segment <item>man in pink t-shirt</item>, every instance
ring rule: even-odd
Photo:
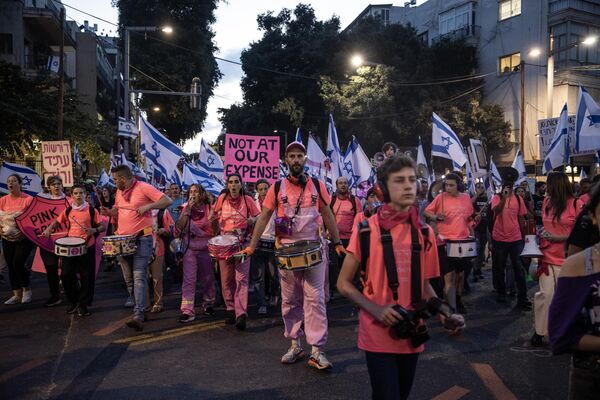
[[[524,200],[513,193],[513,182],[503,182],[501,193],[493,196],[491,202],[491,210],[493,214],[494,222],[492,230],[492,261],[493,283],[497,293],[497,302],[506,304],[506,290],[505,273],[507,260],[509,256],[514,273],[514,278],[517,289],[517,309],[528,311],[532,310],[532,305],[527,296],[525,272],[520,256],[524,246],[521,230],[525,223],[525,216],[527,212]]]
[[[424,301],[437,297],[428,280],[439,277],[438,251],[433,230],[428,226],[421,226],[418,210],[414,205],[416,196],[416,173],[414,163],[409,157],[395,156],[384,161],[377,171],[377,180],[383,189],[384,203],[375,215],[368,218],[369,246],[361,249],[362,236],[358,229],[353,232],[346,257],[337,283],[338,290],[360,307],[358,338],[358,346],[365,354],[374,399],[405,399],[409,397],[415,374],[419,354],[425,349],[423,345],[414,344],[411,340],[398,337],[395,326],[403,323],[402,310],[411,310]],[[456,333],[464,327],[464,318],[455,314],[448,318],[442,317],[446,327]],[[353,284],[366,248],[370,253],[361,269],[363,288],[362,293]],[[386,255],[381,237],[387,231],[391,237],[393,254]],[[418,255],[413,255],[413,234],[419,246]],[[395,280],[388,270],[396,272],[397,288],[389,283]],[[391,257],[393,264],[386,264]]]
[[[146,183],[137,181],[129,167],[125,165],[119,165],[111,170],[117,189],[114,208],[110,209],[101,206],[101,213],[106,216],[110,216],[117,219],[117,235],[135,235],[137,249],[134,255],[119,257],[126,285],[133,288],[133,299],[135,304],[133,318],[125,324],[130,327],[139,331],[143,330],[144,312],[147,300],[148,280],[148,269],[153,243],[153,221],[151,209],[163,209],[171,205],[172,200],[157,189]]]

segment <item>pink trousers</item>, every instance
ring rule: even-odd
[[[242,315],[247,315],[248,296],[248,292],[250,268],[250,258],[246,258],[244,262],[240,264],[239,260],[231,261],[219,260],[222,293],[227,311],[235,310],[236,318]]]
[[[195,301],[196,285],[198,278],[200,281],[204,308],[214,305],[216,295],[215,282],[212,260],[206,250],[194,250],[188,249],[185,254],[183,260],[183,274],[181,312],[195,317]]]
[[[312,269],[296,272],[280,269],[280,276],[282,307],[282,315],[284,323],[284,337],[296,340],[305,334],[309,345],[321,347],[326,344],[328,332],[328,325],[325,302],[325,290],[324,285],[326,273],[326,262],[322,263]],[[304,321],[304,333],[301,329]]]

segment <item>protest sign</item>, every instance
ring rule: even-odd
[[[234,173],[240,173],[244,182],[255,182],[259,179],[265,179],[272,183],[279,179],[279,136],[255,136],[231,134],[226,134],[225,155],[225,176]]]
[[[552,118],[548,119],[542,119],[538,120],[540,160],[544,160],[547,154],[554,135],[559,118]],[[568,124],[569,128],[568,131],[570,143],[570,153],[571,157],[583,156],[584,155],[594,154],[596,151],[585,151],[579,152],[575,150],[575,116],[568,116]]]
[[[54,233],[63,233],[54,235],[49,238],[41,237],[42,232],[54,221],[55,221],[62,211],[68,207],[68,203],[66,199],[47,199],[39,197],[35,197],[29,207],[22,214],[15,218],[16,223],[23,234],[36,245],[54,253],[54,240],[60,237],[66,236],[68,228],[66,224],[59,224]]]
[[[71,149],[69,141],[46,141],[42,143],[42,155],[44,171],[44,182],[48,176],[55,175],[60,176],[62,179],[64,188],[73,186],[73,172],[71,156]]]

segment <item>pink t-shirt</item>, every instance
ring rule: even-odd
[[[562,214],[559,222],[555,220],[552,210],[546,216],[546,209],[550,198],[545,197],[542,207],[542,218],[544,230],[553,235],[562,236],[569,236],[572,229],[575,224],[575,220],[583,208],[584,204],[581,200],[576,200],[572,198],[568,198],[566,207]],[[541,238],[540,247],[543,254],[542,262],[561,267],[565,259],[565,242],[550,242]]]
[[[369,225],[371,229],[370,254],[366,271],[367,279],[363,293],[371,302],[382,306],[394,303],[392,292],[389,288],[386,270],[383,259],[383,251],[379,235],[378,215],[369,218]],[[422,352],[425,347],[421,346],[416,348],[412,347],[409,340],[393,338],[390,334],[390,328],[381,324],[368,312],[361,309],[359,319],[359,327],[358,346],[361,350],[373,352],[401,354],[406,354]],[[397,304],[410,310],[411,296],[411,237],[410,226],[406,224],[400,224],[391,229],[395,259],[399,283]],[[423,289],[429,279],[439,276],[438,252],[433,231],[430,227],[428,239],[432,244],[421,256],[421,280]],[[355,230],[352,235],[347,251],[353,255],[357,260],[361,259],[359,231]],[[423,239],[419,231],[420,242],[424,249]]]
[[[281,186],[276,200],[275,198],[275,185],[272,185],[269,189],[262,205],[266,208],[273,212],[277,206],[277,216],[282,218],[285,214],[284,207],[282,206],[282,193]],[[292,182],[288,179],[286,183],[286,192],[288,204],[294,210],[299,197],[302,192],[302,186]],[[318,199],[318,205],[319,211],[322,207],[330,205],[331,199],[323,182],[319,180],[319,185],[320,197],[317,193]],[[301,202],[301,208],[305,208],[312,207],[312,187],[313,183],[312,179],[308,179],[303,195],[303,198]]]
[[[579,197],[579,199],[583,204],[584,205],[588,202],[590,198],[590,194],[589,193],[585,193]]]
[[[525,202],[521,199],[517,199],[516,195],[512,194],[506,201],[503,209],[501,213],[494,216],[495,220],[492,235],[493,240],[510,243],[521,240],[522,236],[518,216],[525,216],[527,213]],[[500,202],[500,195],[494,195],[491,202],[491,209],[493,210]]]
[[[340,239],[348,239],[351,237],[355,215],[352,210],[353,206],[349,195],[348,197],[344,199],[337,197],[332,210],[334,214],[339,233]],[[362,209],[359,199],[354,197],[355,207],[356,214]]]
[[[248,218],[257,216],[260,212],[254,200],[249,196],[245,195],[244,198],[238,198],[238,201],[234,202],[231,201],[232,199],[229,195],[221,194],[217,200],[215,208],[215,212],[219,214],[219,222],[222,233],[227,233],[236,230],[244,230],[248,227],[247,220]]]
[[[472,202],[468,194],[464,193],[460,193],[455,197],[446,193],[441,193],[425,209],[426,212],[436,214],[440,213],[444,215],[445,219],[437,222],[437,226],[440,238],[441,239],[459,240],[468,238],[470,233],[469,226],[469,220],[474,212]]]
[[[20,196],[14,199],[10,194],[4,196],[0,198],[0,211],[11,212],[23,212],[30,205],[34,198],[27,194],[22,192]]]
[[[67,227],[69,225],[67,236],[74,237],[78,237],[83,239],[87,239],[87,234],[84,228],[92,228],[90,217],[89,204],[85,209],[79,210],[72,209],[69,214]],[[61,224],[67,224],[66,208],[60,214],[56,220]],[[100,225],[102,221],[99,212],[95,210],[94,222],[96,226]],[[92,234],[85,244],[89,247],[95,244],[95,238]]]
[[[160,200],[164,195],[162,192],[147,183],[138,181],[132,191],[131,196],[127,202],[123,197],[123,192],[118,189],[115,198],[115,206],[118,210],[118,223],[117,234],[122,235],[131,234],[135,234],[147,228],[151,228],[153,223],[152,214],[150,211],[138,216],[137,209],[143,206]]]
[[[156,232],[158,228],[158,213],[161,211],[156,209],[157,210],[152,210],[153,226],[153,239],[155,243],[155,253],[157,257],[164,255],[165,251],[165,247],[164,242],[160,236]],[[167,209],[165,209],[162,217],[163,221],[162,228],[165,228],[169,233],[174,225],[174,222],[171,215]]]

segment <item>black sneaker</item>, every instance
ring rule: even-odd
[[[545,344],[543,340],[544,337],[541,335],[536,334],[538,333],[534,333],[530,341],[531,345],[534,347],[543,347]]]
[[[235,326],[238,330],[242,331],[245,330],[246,326],[246,315],[241,315],[236,319]]]
[[[126,325],[131,328],[135,329],[137,331],[142,331],[143,329],[143,321],[140,319],[136,318],[132,318],[132,319],[126,322]]]
[[[66,314],[75,314],[73,313],[77,312],[78,307],[76,303],[69,304],[66,310]]]
[[[209,315],[210,316],[214,316],[215,312],[213,307],[211,306],[209,306],[204,309],[205,314]]]
[[[232,325],[236,323],[235,312],[233,311],[227,311],[226,314],[225,323],[229,325]]]
[[[44,306],[47,307],[52,307],[61,304],[62,301],[60,297],[56,296],[52,296],[45,302]]]
[[[183,323],[188,323],[194,321],[195,317],[184,313],[180,315],[178,319],[178,322]]]
[[[86,305],[79,305],[78,310],[78,316],[80,317],[89,316],[90,314],[90,313]]]

